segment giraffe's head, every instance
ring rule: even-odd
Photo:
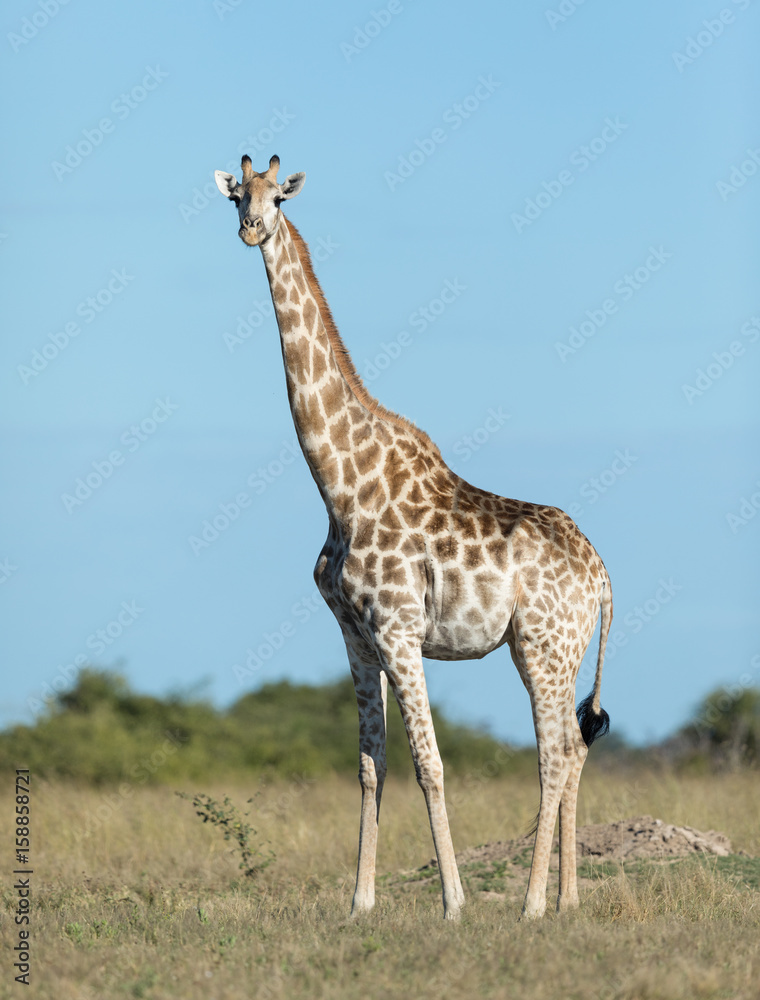
[[[245,154],[242,158],[242,180],[239,184],[234,175],[219,170],[215,171],[215,179],[220,192],[237,205],[240,220],[239,237],[249,246],[261,245],[275,232],[278,223],[280,203],[297,195],[303,186],[306,175],[302,172],[290,175],[281,184],[276,181],[280,160],[276,155],[270,159],[268,169],[262,173],[253,171],[251,158]]]

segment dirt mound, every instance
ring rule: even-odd
[[[670,824],[647,815],[608,824],[591,825],[579,828],[577,832],[577,853],[579,858],[622,860],[634,858],[646,858],[653,859],[684,856],[695,853],[701,853],[728,856],[731,852],[730,840],[724,834],[714,831],[702,832],[691,827]]]
[[[726,856],[731,853],[731,843],[727,836],[715,831],[702,832],[691,827],[673,825],[647,815],[607,824],[588,825],[577,829],[577,859],[602,860],[656,859],[685,856],[696,853]],[[509,841],[492,842],[460,852],[456,855],[458,865],[490,864],[521,859],[523,864],[530,861],[534,839],[532,835]],[[437,859],[431,859],[420,871],[436,867]],[[554,851],[558,851],[558,838],[554,838]]]

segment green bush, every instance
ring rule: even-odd
[[[722,687],[709,694],[700,704],[690,722],[680,730],[675,739],[682,749],[683,760],[694,768],[717,767],[722,769],[749,766],[757,766],[760,762],[760,689],[738,686],[732,688]]]
[[[316,687],[279,682],[245,695],[224,711],[205,702],[177,697],[162,699],[133,692],[121,674],[89,668],[81,671],[72,689],[57,696],[34,726],[17,726],[0,733],[0,762],[7,767],[28,766],[36,776],[70,778],[96,784],[125,781],[168,783],[180,780],[207,780],[219,775],[267,773],[279,776],[315,776],[329,772],[358,772],[358,715],[351,678]],[[523,750],[513,751],[482,731],[453,724],[434,709],[433,713],[439,747],[448,773],[501,773],[535,768],[535,752]],[[391,698],[388,711],[388,765],[392,774],[412,774],[411,759],[399,711]]]

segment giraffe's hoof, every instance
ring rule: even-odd
[[[351,920],[356,920],[371,913],[374,907],[374,900],[370,902],[361,902],[354,901],[351,908],[350,917]]]
[[[579,899],[577,894],[564,896],[560,894],[557,900],[557,912],[559,913],[571,911],[577,909],[579,906]]]
[[[545,901],[543,904],[538,906],[526,904],[524,906],[519,919],[521,921],[536,920],[542,918],[545,912],[546,906]]]

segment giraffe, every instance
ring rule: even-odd
[[[576,803],[582,767],[592,740],[606,732],[610,720],[600,705],[601,674],[612,613],[610,581],[602,560],[568,515],[556,508],[501,497],[469,484],[447,467],[436,444],[413,423],[383,407],[365,388],[341,339],[312,266],[307,246],[279,206],[301,192],[306,175],[295,172],[278,184],[279,157],[273,155],[265,172],[255,172],[250,157],[242,156],[242,182],[223,170],[214,173],[219,190],[237,206],[241,241],[261,249],[280,333],[288,398],[299,443],[328,513],[328,536],[313,570],[317,586],[341,627],[356,693],[359,717],[361,807],[357,875],[351,913],[356,917],[372,909],[375,899],[375,870],[379,811],[386,770],[385,745],[388,683],[400,708],[419,784],[424,794],[441,878],[444,918],[457,919],[464,901],[445,805],[442,761],[436,744],[422,659],[456,660],[478,658],[506,644],[530,698],[538,751],[540,803],[532,863],[522,916],[535,919],[545,912],[548,868],[556,818],[560,819],[559,911],[578,906],[576,871]],[[594,688],[575,711],[575,679],[600,614],[600,640]]]

